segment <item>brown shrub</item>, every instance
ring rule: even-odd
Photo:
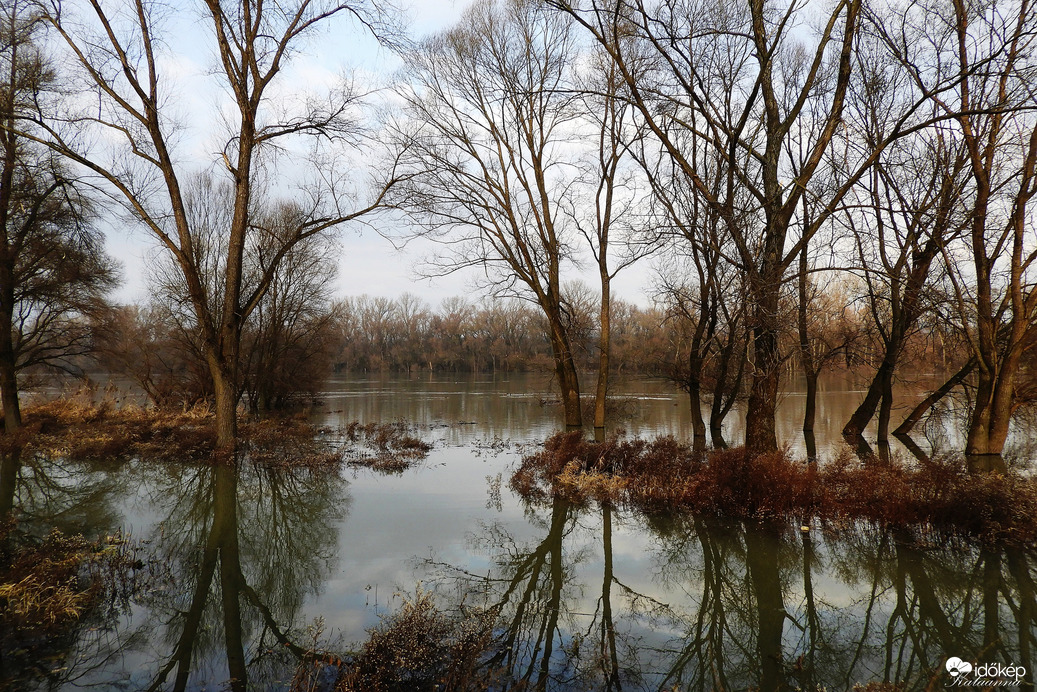
[[[586,441],[580,432],[559,434],[546,441],[543,450],[525,457],[511,479],[511,488],[527,499],[542,500],[556,494],[576,502],[590,500],[627,505],[646,512],[689,511],[696,514],[745,519],[805,520],[814,517],[824,520],[868,521],[879,525],[927,533],[968,536],[985,542],[1037,546],[1037,479],[1018,475],[969,474],[962,458],[941,458],[914,469],[899,464],[863,465],[848,454],[823,467],[795,462],[782,452],[750,457],[742,449],[718,450],[699,460],[689,446],[666,437],[651,441],[610,439],[602,443]]]
[[[338,675],[333,688],[336,692],[416,692],[438,690],[445,692],[474,692],[489,689],[503,680],[502,674],[489,666],[489,658],[497,646],[493,634],[493,618],[489,612],[465,613],[463,617],[452,617],[437,609],[430,594],[419,591],[414,599],[405,601],[400,611],[384,619],[380,625],[369,632],[369,638],[352,658],[344,663],[337,659]],[[311,689],[313,681],[321,675],[320,666],[304,666],[293,682],[293,692]]]

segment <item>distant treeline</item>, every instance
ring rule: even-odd
[[[289,275],[270,291],[242,338],[242,372],[237,395],[253,410],[271,410],[315,395],[331,373],[492,372],[553,371],[554,359],[541,311],[530,303],[513,299],[485,299],[476,303],[455,296],[433,306],[409,292],[395,298],[363,296],[332,300],[326,275],[315,286],[310,272],[304,281]],[[715,325],[708,344],[702,346],[698,319],[678,293],[667,294],[649,308],[614,299],[612,307],[610,373],[666,377],[691,395],[712,403],[710,422],[718,425],[734,401],[746,394],[750,330],[738,321]],[[147,304],[115,307],[92,329],[100,366],[133,379],[156,404],[196,401],[213,397],[198,330],[169,301],[153,300]],[[846,284],[836,284],[815,296],[809,324],[813,342],[824,349],[816,355],[833,367],[850,367],[870,371],[882,361],[881,335],[873,329],[867,313],[847,307],[854,302]],[[566,288],[565,319],[576,363],[583,372],[593,372],[598,365],[597,295],[581,284],[571,284]],[[902,362],[939,368],[960,367],[951,338],[934,326],[910,338]],[[795,351],[795,304],[784,306],[790,327],[782,333],[782,349],[790,353]],[[796,377],[796,359],[788,358],[787,376]]]
[[[410,293],[394,299],[364,295],[333,301],[319,291],[299,291],[296,283],[287,290],[273,290],[242,338],[242,378],[238,394],[255,410],[277,408],[320,391],[327,376],[337,372],[484,372],[549,371],[553,365],[551,346],[545,334],[542,314],[533,306],[518,300],[486,300],[478,304],[452,297],[434,308]],[[153,301],[147,304],[113,307],[102,327],[93,330],[101,367],[134,380],[156,404],[201,400],[213,395],[197,328],[181,318],[167,301]],[[667,376],[681,352],[680,323],[668,320],[664,309],[615,303],[612,371]],[[570,300],[568,323],[580,365],[590,371],[596,362],[596,331],[589,295],[585,301]]]
[[[541,311],[536,306],[516,300],[488,300],[474,305],[462,298],[449,298],[434,308],[411,294],[405,294],[395,299],[362,295],[336,302],[332,308],[336,315],[336,338],[331,360],[335,371],[412,372],[416,370],[466,372],[502,372],[553,369],[554,362]],[[614,371],[662,375],[669,373],[679,337],[662,308],[645,308],[619,301],[613,304],[612,357]],[[597,332],[591,302],[570,301],[568,324],[578,364],[586,371],[597,367]]]

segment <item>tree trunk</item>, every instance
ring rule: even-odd
[[[580,396],[579,379],[568,338],[561,323],[560,316],[549,316],[551,327],[551,341],[555,362],[555,368],[561,394],[565,423],[567,427],[582,427],[582,414]]]
[[[745,442],[747,454],[754,456],[778,450],[775,421],[780,372],[777,332],[770,324],[769,314],[777,314],[777,295],[772,298],[767,300],[768,305],[758,305],[757,310],[762,318],[754,328],[753,348],[755,361],[751,387],[747,404]]]
[[[236,451],[237,431],[237,394],[233,367],[221,367],[210,365],[214,388],[215,408],[216,447],[219,452],[232,454]]]
[[[928,396],[913,409],[899,426],[894,430],[893,434],[898,437],[908,435],[923,415],[966,378],[975,368],[978,363],[974,355],[964,366],[936,390]]]
[[[689,381],[688,389],[693,431],[693,451],[697,453],[704,453],[706,446],[706,428],[702,413],[702,406],[700,386],[698,382],[690,383]]]
[[[802,432],[813,432],[816,413],[816,396],[818,376],[818,368],[815,367],[813,354],[809,339],[807,314],[808,310],[807,280],[808,262],[807,255],[809,244],[804,243],[799,256],[798,297],[797,323],[799,335],[801,364],[806,384],[806,397]],[[804,198],[804,214],[808,213],[808,205]]]
[[[595,399],[594,428],[605,428],[605,412],[609,373],[610,339],[610,282],[607,274],[603,269],[601,276],[600,328],[599,347],[599,361]]]
[[[881,393],[881,399],[879,408],[878,429],[878,440],[882,443],[887,441],[889,436],[889,425],[893,396],[892,387],[893,373],[893,369],[889,368],[884,372],[880,383]]]
[[[1007,435],[1012,410],[1011,399],[1014,383],[1014,364],[1003,362],[999,373],[991,368],[980,368],[980,372],[971,424],[967,432],[966,451],[970,469],[976,471],[989,471],[1002,472],[1006,470],[1001,455]]]
[[[842,433],[845,437],[854,438],[861,436],[864,430],[873,417],[883,396],[883,383],[887,375],[891,378],[894,364],[889,357],[889,349],[886,355],[869,385],[865,398],[854,412],[844,427]]]
[[[711,408],[709,425],[714,447],[718,447],[717,441],[718,437],[722,443],[719,448],[727,448],[721,434],[723,422],[733,406],[740,391],[746,363],[746,351],[743,347],[738,354],[736,373],[732,382],[728,386],[728,374],[732,360],[735,356],[735,345],[741,341],[735,334],[736,330],[734,325],[730,325],[727,342],[721,352],[720,362],[717,377],[717,387],[714,392]]]
[[[14,298],[11,272],[5,269],[0,272],[0,341],[0,398],[3,408],[5,431],[9,433],[19,429],[22,423],[18,393],[16,357],[13,340],[13,302]]]
[[[818,372],[810,371],[805,373],[805,382],[806,386],[805,405],[803,425],[803,432],[813,433],[816,416],[816,403],[818,384]]]

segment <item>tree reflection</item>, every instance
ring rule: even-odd
[[[176,587],[156,592],[148,606],[150,619],[161,632],[171,654],[157,669],[146,688],[161,690],[172,680],[172,690],[182,690],[208,682],[225,682],[230,690],[245,690],[251,681],[261,684],[291,676],[292,666],[306,651],[297,641],[303,623],[297,621],[305,596],[317,593],[333,568],[337,535],[332,525],[343,516],[349,502],[336,475],[216,466],[184,469],[170,476],[157,494],[173,501],[156,542],[169,568],[170,585],[192,585],[186,594]]]
[[[624,514],[611,507],[575,508],[557,499],[547,507],[527,509],[540,538],[523,545],[499,525],[487,526],[473,539],[493,560],[485,577],[459,566],[437,565],[456,590],[446,590],[462,609],[475,601],[498,612],[502,646],[494,662],[510,672],[516,689],[580,689],[779,690],[852,689],[856,684],[887,683],[909,689],[939,688],[949,682],[943,663],[950,657],[1026,666],[1031,690],[1035,637],[1034,554],[1030,551],[984,548],[962,543],[939,547],[872,527],[799,527],[751,522],[724,522],[692,517],[651,517],[646,524],[655,566],[651,587],[640,593],[624,584],[617,572],[626,568],[614,559],[614,525]]]
[[[105,541],[92,545],[74,537],[81,535],[91,540],[119,525],[111,494],[115,481],[107,474],[96,472],[87,465],[38,458],[13,445],[0,458],[0,519],[4,524],[0,568],[10,585],[19,580],[44,580],[46,589],[40,591],[32,616],[18,614],[5,597],[0,603],[3,607],[0,638],[0,689],[29,689],[37,685],[55,688],[72,685],[100,670],[122,651],[130,650],[140,639],[133,630],[114,635],[115,624],[125,615],[136,574],[132,561],[118,541]],[[78,574],[68,591],[64,583],[49,583],[67,568]],[[66,609],[61,594],[75,593],[84,598],[71,614]],[[36,556],[34,567],[26,562],[26,556]],[[54,528],[62,533],[49,535]]]

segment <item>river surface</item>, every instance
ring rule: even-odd
[[[22,527],[45,533],[52,526],[93,537],[122,530],[138,547],[137,585],[78,625],[54,659],[40,663],[51,678],[39,688],[227,690],[230,678],[246,679],[249,689],[287,689],[298,665],[291,648],[349,651],[374,626],[420,592],[431,593],[444,610],[497,607],[511,674],[535,690],[648,690],[853,689],[856,684],[894,682],[909,690],[943,689],[974,678],[974,672],[951,677],[947,659],[1000,666],[988,682],[1012,689],[1032,689],[1037,657],[1037,556],[1029,552],[913,540],[870,527],[766,526],[678,517],[649,517],[596,505],[526,504],[509,490],[507,480],[523,452],[557,430],[560,415],[545,379],[533,377],[427,377],[332,380],[314,419],[328,426],[405,419],[434,447],[424,462],[398,475],[352,467],[333,475],[131,461],[89,464],[43,463],[21,465],[16,496]],[[661,381],[629,381],[618,387],[628,435],[690,435],[686,397]],[[820,393],[817,442],[822,458],[842,453],[836,435],[862,394],[834,379]],[[783,401],[778,434],[794,455],[803,455],[800,396],[792,392]],[[953,423],[933,423],[919,439],[927,453],[957,444]],[[724,437],[737,443],[742,430],[734,415]],[[1027,464],[1026,452],[1018,451],[1015,463]]]

